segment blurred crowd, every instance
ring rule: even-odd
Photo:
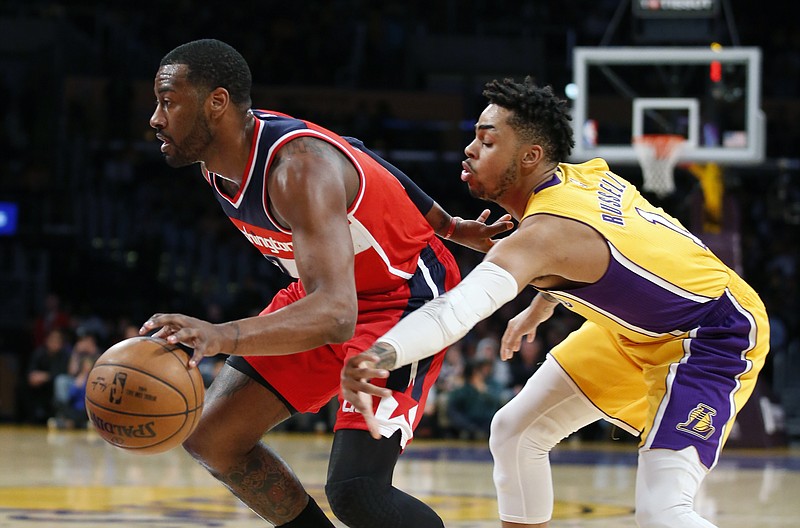
[[[49,428],[62,429],[84,428],[88,425],[85,403],[87,378],[96,361],[110,344],[137,334],[139,329],[126,321],[118,321],[115,327],[109,327],[108,322],[96,317],[77,319],[62,304],[60,297],[51,292],[44,298],[42,308],[33,321],[30,352],[24,371],[24,381],[18,391],[19,411],[22,421],[34,424],[46,424]]]

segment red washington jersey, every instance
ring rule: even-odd
[[[270,212],[266,181],[277,151],[288,142],[299,137],[312,137],[325,141],[338,148],[352,162],[358,173],[360,182],[357,196],[347,211],[355,253],[355,279],[357,292],[360,298],[370,294],[393,290],[409,280],[417,268],[417,257],[436,234],[409,197],[399,180],[374,158],[344,138],[320,126],[273,111],[253,110],[255,121],[252,148],[241,186],[235,196],[227,195],[218,183],[219,176],[212,172],[203,171],[225,213],[237,228],[257,250],[289,276],[299,278],[294,257],[291,231],[280,226]]]

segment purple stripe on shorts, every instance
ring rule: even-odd
[[[752,364],[743,356],[754,345],[749,341],[753,322],[735,307],[727,294],[716,301],[715,321],[702,325],[684,345],[688,352],[680,363],[673,364],[670,375],[672,380],[668,388],[666,403],[647,443],[652,448],[663,448],[678,450],[691,446],[696,448],[704,465],[710,469],[716,463],[721,437],[733,411],[733,396],[739,386],[738,377],[750,369]]]

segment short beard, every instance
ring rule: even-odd
[[[175,153],[173,156],[164,155],[166,163],[173,168],[178,168],[187,166],[199,162],[203,152],[212,140],[212,133],[207,119],[202,114],[198,114],[191,132],[185,139],[180,147],[174,143]]]
[[[491,193],[487,192],[486,187],[482,186],[473,190],[470,186],[469,190],[470,194],[474,197],[482,200],[496,203],[517,180],[517,170],[515,164],[511,163],[500,177],[495,188]]]

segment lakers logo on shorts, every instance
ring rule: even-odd
[[[706,440],[714,433],[716,429],[713,424],[713,417],[717,414],[716,410],[701,402],[690,412],[686,421],[678,424],[675,429],[688,433]]]

